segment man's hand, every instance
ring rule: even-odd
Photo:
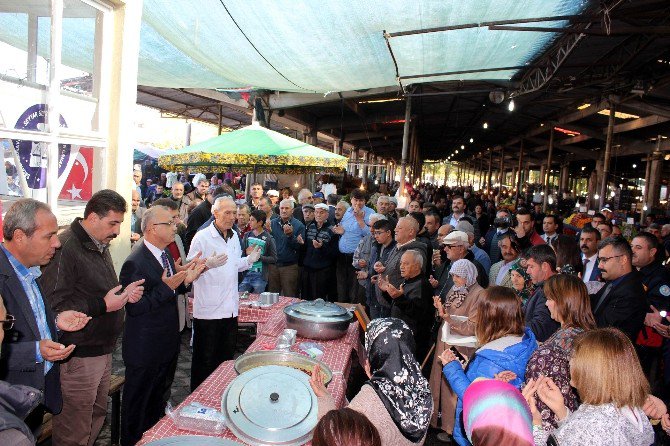
[[[271,220],[268,215],[268,219],[267,217],[264,227],[266,231],[271,232]]]
[[[653,311],[651,313],[647,313],[645,317],[644,324],[647,326],[653,327],[656,324],[660,324],[662,320],[659,310],[657,310],[652,304],[649,308]]]
[[[324,384],[323,377],[323,372],[321,372],[319,365],[315,365],[309,382],[312,389],[317,397],[325,397],[330,396]]]
[[[175,262],[175,269],[178,273],[179,272],[183,270],[186,270],[190,264],[190,263],[194,262],[199,263],[197,262],[202,262],[201,255],[202,257],[202,252],[198,252],[187,264],[182,265],[182,261],[180,256]]]
[[[486,240],[485,237],[481,237],[479,241],[479,243],[482,247],[483,246],[486,244]]]
[[[303,243],[305,243],[303,238],[301,234],[298,234],[298,236],[296,238],[297,243],[303,245],[305,244]]]
[[[429,282],[433,288],[437,288],[439,284],[438,280],[437,280],[431,275],[429,279]]]
[[[367,279],[368,273],[367,271],[357,271],[356,276],[358,280],[363,280]]]
[[[390,283],[388,283],[386,292],[388,293],[391,298],[396,299],[403,295],[404,294],[402,285],[398,288],[397,288]]]
[[[379,274],[383,273],[385,270],[385,266],[379,261],[378,261],[373,265],[373,269]]]
[[[247,256],[248,262],[253,263],[259,260],[261,252],[261,248],[260,246],[256,246],[254,250]]]
[[[441,259],[441,254],[440,250],[434,250],[433,253],[432,257],[432,261],[433,265],[438,266],[440,266],[442,262]]]
[[[141,236],[140,235],[140,234],[132,232],[130,238],[131,242],[135,242],[139,240]]]
[[[197,280],[202,273],[206,269],[206,265],[201,263],[199,264],[192,263],[188,265],[192,266],[184,272],[186,273],[184,280],[184,284],[187,286]]]
[[[285,224],[287,225],[283,225],[283,231],[286,236],[292,236],[293,232],[293,226],[289,224]]]
[[[358,262],[358,267],[362,269],[367,267],[367,261],[364,259],[359,259]]]
[[[207,270],[217,268],[223,266],[228,261],[228,257],[225,253],[218,255],[214,251],[213,255],[208,258],[203,262]]]
[[[370,279],[372,284],[376,284],[378,283],[379,275],[372,275]]]
[[[119,285],[108,291],[109,292],[105,295],[104,300],[107,308],[107,312],[111,312],[116,311],[124,307],[129,298],[128,293],[124,291],[123,293],[115,294],[122,289],[122,285]]]
[[[316,239],[313,239],[312,242],[313,246],[315,249],[319,249],[323,247],[323,242]]]
[[[651,419],[655,420],[662,419],[663,415],[667,414],[667,408],[663,401],[656,397],[652,395],[648,395],[643,408],[645,415]]]
[[[139,301],[142,297],[144,289],[143,284],[145,281],[145,279],[141,279],[131,283],[125,288],[124,292],[127,293],[128,298],[128,302],[135,303]]]
[[[162,276],[162,280],[170,289],[174,290],[180,286],[184,282],[187,273],[185,269],[173,275],[168,277],[168,271],[166,268]],[[190,267],[194,267],[194,265]]]
[[[343,227],[339,224],[338,224],[331,228],[331,232],[332,232],[335,234],[340,235],[344,234],[345,231]]]
[[[67,358],[71,354],[75,347],[75,345],[73,344],[66,347],[62,344],[53,341],[48,339],[44,339],[39,341],[39,345],[40,353],[44,360],[53,362],[57,361],[61,361]]]
[[[71,310],[67,310],[58,314],[56,318],[56,324],[58,329],[63,331],[72,332],[78,331],[85,327],[88,322],[92,318],[85,314],[77,311]]]

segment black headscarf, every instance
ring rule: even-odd
[[[373,320],[368,326],[365,338],[365,348],[370,365],[371,378],[368,383],[373,387],[400,431],[409,441],[418,442],[424,437],[428,429],[433,410],[433,402],[428,382],[421,373],[420,367],[413,354],[415,347],[414,336],[405,322],[396,318],[379,318]]]

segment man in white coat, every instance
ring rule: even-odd
[[[207,270],[193,284],[194,297],[193,318],[194,337],[191,376],[191,391],[196,389],[222,362],[233,359],[237,338],[239,298],[238,291],[238,272],[247,270],[260,256],[260,250],[255,250],[247,256],[243,257],[239,236],[232,228],[235,222],[237,206],[231,197],[223,197],[216,200],[212,208],[212,212],[215,219],[211,225],[196,233],[191,243],[188,258],[194,257],[200,252],[203,258],[207,258]]]

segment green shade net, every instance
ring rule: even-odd
[[[358,90],[397,85],[395,67],[382,32],[395,32],[503,20],[572,15],[581,13],[590,3],[585,0],[417,0],[316,1],[310,0],[145,0],[141,33],[138,84],[151,86],[182,88],[259,88],[272,90],[321,93]],[[400,77],[457,71],[524,66],[553,41],[558,34],[541,32],[491,31],[484,27],[390,38],[390,44],[397,61]],[[69,66],[91,72],[95,18],[71,18],[66,20],[63,38],[63,62]],[[25,50],[27,40],[27,14],[15,13],[0,13],[0,40]],[[519,70],[506,70],[417,78],[403,84],[454,80],[480,80],[507,81]],[[39,52],[45,56],[48,48],[49,21],[39,20]],[[550,28],[566,26],[566,21],[540,22],[535,25]]]
[[[191,172],[206,172],[218,167],[230,166],[240,170],[255,170],[268,173],[275,172],[304,173],[328,171],[338,171],[346,168],[349,159],[255,124],[235,131],[224,133],[211,139],[180,149],[169,151],[159,157],[159,166],[171,171],[187,170]]]

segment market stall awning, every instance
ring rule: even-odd
[[[548,46],[558,34],[553,32],[520,32],[508,29],[491,29],[490,24],[505,21],[511,25],[539,26],[550,30],[563,27],[571,16],[581,13],[591,2],[587,0],[416,0],[315,1],[309,0],[144,0],[140,47],[138,84],[147,86],[182,88],[192,87],[234,89],[239,88],[322,93],[358,90],[398,85],[398,77],[406,79],[403,84],[460,80],[487,80],[508,81]],[[96,16],[77,13],[75,4],[68,4],[64,21],[62,60],[66,65],[92,73]],[[27,46],[29,3],[12,7],[12,12],[0,13],[0,40],[23,50]],[[48,59],[50,22],[47,16],[38,19],[38,54]],[[530,24],[527,19],[538,19]]]
[[[184,148],[166,152],[159,157],[159,165],[170,171],[207,172],[225,167],[231,167],[237,170],[265,173],[309,173],[313,172],[338,171],[345,169],[348,162],[347,158],[327,151],[258,125],[251,125]]]

